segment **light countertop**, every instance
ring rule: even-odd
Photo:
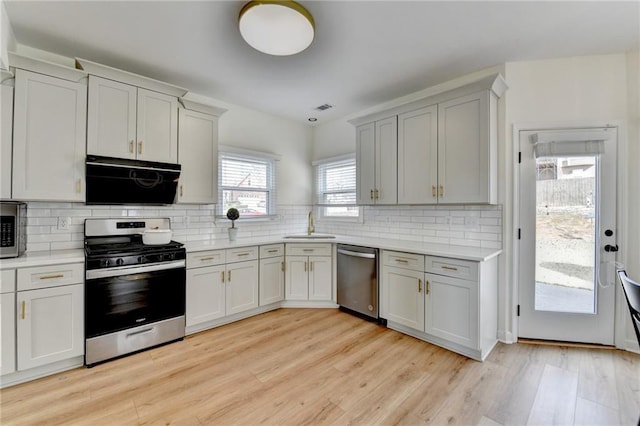
[[[248,238],[242,238],[232,242],[225,240],[195,241],[185,243],[186,252],[193,252],[251,246],[284,243],[335,243],[356,245],[427,255],[477,261],[486,261],[502,253],[501,249],[484,248],[428,243],[401,240],[347,236],[338,235],[333,238],[316,238],[312,239],[300,238],[286,238],[279,236]],[[19,268],[81,262],[84,262],[84,250],[80,249],[65,250],[29,252],[18,258],[0,259],[0,269]]]

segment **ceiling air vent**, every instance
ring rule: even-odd
[[[328,104],[325,104],[318,106],[313,109],[320,111],[324,111],[328,109],[333,108],[333,106]]]

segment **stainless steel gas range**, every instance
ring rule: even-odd
[[[90,367],[97,363],[162,344],[183,339],[185,330],[185,307],[186,255],[183,244],[174,241],[160,245],[144,245],[141,234],[148,229],[170,229],[170,220],[166,218],[128,218],[124,219],[86,219],[85,227],[85,364]]]

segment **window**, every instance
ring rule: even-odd
[[[266,154],[229,151],[221,150],[219,154],[219,193],[218,214],[223,217],[229,208],[234,207],[240,211],[240,219],[253,218],[267,218],[275,213],[275,158]]]
[[[336,219],[344,218],[359,219],[361,215],[361,210],[356,204],[356,164],[355,159],[352,155],[314,162],[315,179],[316,204],[318,207],[318,216],[324,218],[330,219],[332,218]]]

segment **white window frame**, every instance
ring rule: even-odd
[[[324,188],[319,187],[323,184],[323,179],[320,178],[320,174],[326,169],[335,166],[345,165],[351,163],[355,166],[356,162],[355,153],[345,155],[322,159],[313,162],[314,188],[314,208],[317,221],[363,223],[363,211],[362,207],[355,204],[324,204],[324,194],[331,194],[343,193],[352,191],[328,191]],[[346,216],[326,215],[326,208],[333,206],[350,206],[357,207],[358,216]],[[353,191],[355,200],[357,190],[354,186]]]
[[[240,161],[245,160],[249,162],[258,162],[267,164],[267,186],[266,190],[268,193],[267,214],[260,216],[243,216],[240,212],[240,218],[236,221],[241,222],[273,220],[278,217],[276,210],[277,169],[276,164],[280,159],[280,156],[269,153],[227,146],[221,145],[218,150],[218,202],[216,208],[216,219],[230,222],[226,217],[226,210],[224,210],[223,195],[225,190],[235,189],[235,187],[226,187],[222,185],[222,175],[223,171],[222,162],[222,158],[232,158]],[[250,189],[243,187],[236,188],[241,191],[252,191]]]

